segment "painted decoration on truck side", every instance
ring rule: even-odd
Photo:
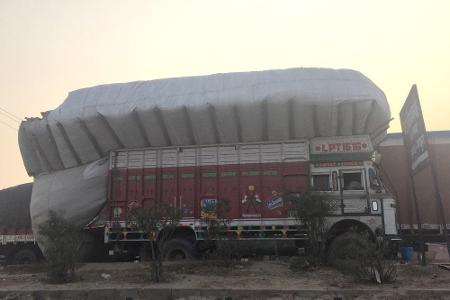
[[[136,201],[138,200],[133,200],[129,202],[128,205],[128,209],[131,210],[131,209],[140,207],[140,204]]]
[[[200,200],[201,206],[201,218],[204,219],[216,219],[217,217],[217,212],[216,214],[217,206],[217,199],[213,198],[204,198]]]
[[[261,208],[260,208],[262,201],[259,196],[255,189],[255,185],[249,185],[246,193],[241,201],[243,205],[242,216],[244,218],[261,218]]]
[[[275,210],[283,207],[283,200],[282,193],[275,190],[272,191],[272,196],[267,202],[267,208],[271,210]],[[277,211],[281,214],[281,213],[278,209]]]
[[[180,208],[180,213],[182,217],[187,217],[191,215],[192,213],[192,212],[188,207],[187,208],[185,204],[182,205],[184,206]]]
[[[126,221],[126,212],[129,206],[135,206],[134,200],[143,207],[150,207],[158,203],[170,204],[179,210],[182,218],[204,219],[214,217],[213,210],[214,201],[218,201],[218,219],[222,212],[227,219],[252,219],[285,217],[288,206],[287,199],[281,207],[282,198],[272,196],[272,191],[305,191],[310,186],[308,177],[310,166],[307,140],[296,141],[257,143],[233,145],[184,147],[179,148],[147,148],[113,151],[111,158],[114,162],[111,166],[108,190],[108,216],[114,218],[113,209],[120,206],[123,212],[116,212],[115,220]],[[226,211],[220,211],[221,200],[227,203]]]
[[[20,242],[35,242],[35,238],[34,238],[33,234],[29,233],[25,234],[10,234],[0,235],[0,245],[4,245],[12,243],[13,244]]]

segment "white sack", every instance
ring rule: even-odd
[[[38,233],[39,225],[48,220],[48,213],[52,210],[61,214],[67,220],[81,227],[85,226],[93,220],[106,203],[107,174],[108,170],[108,160],[102,159],[89,164],[64,170],[53,172],[49,174],[42,174],[36,177],[34,183],[31,197],[30,210],[33,232]]]

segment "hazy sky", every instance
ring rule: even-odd
[[[450,130],[450,1],[362,1],[311,1],[229,1],[166,1],[79,1],[41,1],[0,0],[0,108],[19,116],[39,116],[40,112],[55,108],[63,101],[69,91],[97,84],[225,72],[297,67],[316,67],[349,68],[359,70],[371,79],[386,93],[394,119],[390,132],[400,130],[398,114],[412,84],[417,83],[428,130]],[[17,132],[6,125],[17,128],[18,124],[0,113],[0,188],[31,181],[25,173],[17,144]]]

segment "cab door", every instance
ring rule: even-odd
[[[367,185],[366,176],[364,168],[358,169],[348,169],[339,171],[340,185],[341,196],[342,206],[342,212],[345,214],[357,214],[368,213],[368,203],[370,203],[369,194],[367,189]]]
[[[396,214],[395,204],[395,200],[394,199],[390,197],[386,199],[382,199],[383,203],[383,212],[384,224],[385,234],[388,235],[397,235]]]

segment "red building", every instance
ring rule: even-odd
[[[408,164],[406,150],[403,143],[403,138],[401,133],[394,133],[388,135],[384,141],[380,144],[379,149],[381,155],[381,165],[383,177],[385,183],[396,197],[397,201],[397,206],[398,220],[400,232],[406,235],[417,233],[417,220],[414,206],[412,182]],[[419,213],[423,230],[427,237],[427,241],[435,241],[441,238],[437,235],[442,232],[442,222],[433,186],[431,168],[428,166],[423,169],[415,176],[414,181],[417,199]],[[450,228],[450,131],[434,131],[427,133],[430,155],[435,167],[437,175],[439,188],[443,204],[447,228]]]

